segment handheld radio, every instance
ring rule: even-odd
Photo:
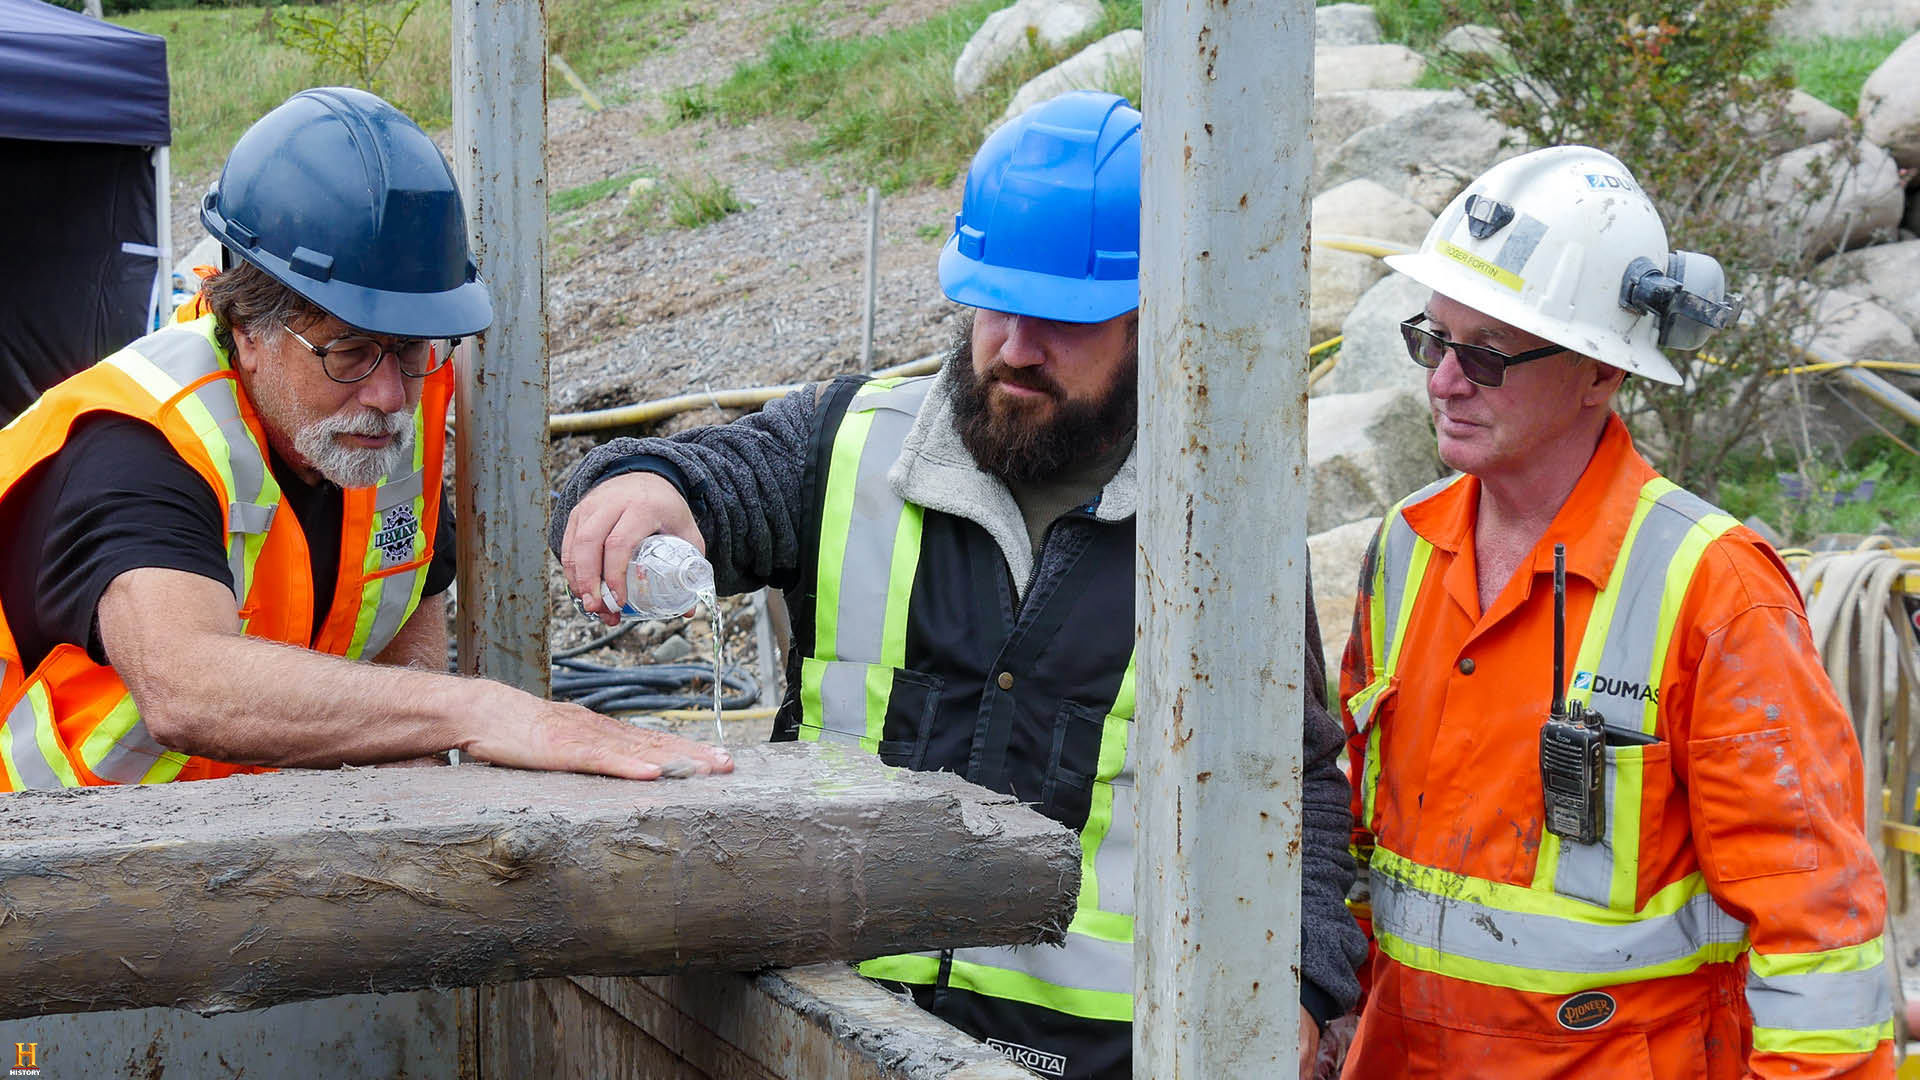
[[[1565,591],[1565,545],[1555,544],[1552,687],[1550,714],[1540,731],[1540,764],[1545,807],[1545,827],[1568,842],[1594,844],[1600,839],[1604,797],[1603,789],[1605,732],[1603,718],[1578,702],[1566,702],[1564,691]]]

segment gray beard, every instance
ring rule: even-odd
[[[392,413],[364,412],[354,416],[334,415],[323,418],[303,428],[295,435],[294,449],[316,472],[343,489],[369,487],[411,465],[413,453],[413,414],[410,409]],[[344,434],[369,436],[394,435],[394,441],[380,449],[353,448],[340,444],[335,437]]]

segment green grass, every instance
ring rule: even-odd
[[[549,214],[554,215],[564,214],[604,199],[618,192],[624,192],[629,185],[644,174],[640,171],[633,171],[567,189],[551,195],[549,199]]]
[[[1738,520],[1755,514],[1796,545],[1828,533],[1857,534],[1888,532],[1909,542],[1920,541],[1920,459],[1885,436],[1876,434],[1859,440],[1838,463],[1815,462],[1804,464],[1793,458],[1751,454],[1731,460],[1718,482],[1715,499]],[[1900,436],[1911,445],[1920,435],[1911,426]],[[1791,473],[1796,493],[1780,477]]]
[[[1866,79],[1906,38],[1906,32],[1886,31],[1879,33],[1846,38],[1824,37],[1808,41],[1780,41],[1771,52],[1771,58],[1784,63],[1793,71],[1797,83],[1811,95],[1851,116],[1857,111],[1861,87]]]
[[[240,134],[255,120],[301,88],[340,81],[337,73],[321,69],[305,54],[275,42],[271,8],[254,6],[149,10],[112,18],[113,22],[167,38],[174,134],[172,162],[176,175],[192,177],[215,170]],[[698,18],[698,9],[687,0],[547,0],[549,49],[562,54],[585,80],[630,66],[644,55],[669,43],[674,33]],[[386,96],[430,131],[450,125],[449,50],[452,6],[423,3],[406,25],[399,45],[380,73]]]
[[[945,184],[964,169],[983,132],[998,117],[1019,85],[1100,36],[1140,23],[1139,0],[1107,0],[1103,21],[1082,39],[1057,52],[1035,49],[1002,70],[973,99],[954,101],[951,69],[966,41],[989,13],[1005,5],[1003,0],[969,0],[919,24],[865,39],[821,39],[796,22],[772,41],[764,58],[738,67],[709,97],[715,112],[732,123],[775,115],[811,121],[816,135],[795,151],[801,158],[827,158],[843,166],[857,183],[874,183],[889,192],[923,184]]]
[[[1438,0],[1374,0],[1372,5],[1380,27],[1382,42],[1404,44],[1423,51],[1431,48],[1451,27],[1441,10]],[[1317,6],[1326,6],[1341,0],[1317,0]]]
[[[672,178],[667,185],[666,201],[668,217],[681,228],[692,229],[716,222],[731,214],[751,209],[751,205],[738,198],[728,185],[709,174],[697,179]]]

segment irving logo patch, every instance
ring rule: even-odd
[[[383,526],[373,538],[373,542],[381,551],[383,568],[390,568],[411,561],[414,557],[414,543],[419,531],[419,522],[410,505],[402,504],[385,513]]]
[[[1067,1061],[1065,1056],[997,1039],[985,1039],[987,1045],[1022,1067],[1039,1074],[1051,1076],[1065,1076]]]
[[[1594,696],[1611,696],[1658,704],[1658,687],[1599,675],[1589,671],[1577,671],[1571,687],[1576,691],[1590,690]]]

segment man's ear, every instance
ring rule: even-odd
[[[1582,395],[1583,404],[1590,406],[1606,404],[1623,384],[1627,374],[1625,370],[1603,363],[1595,362],[1592,378]]]
[[[260,337],[238,325],[230,327],[235,346],[233,361],[242,370],[250,375],[257,373],[263,349]]]

